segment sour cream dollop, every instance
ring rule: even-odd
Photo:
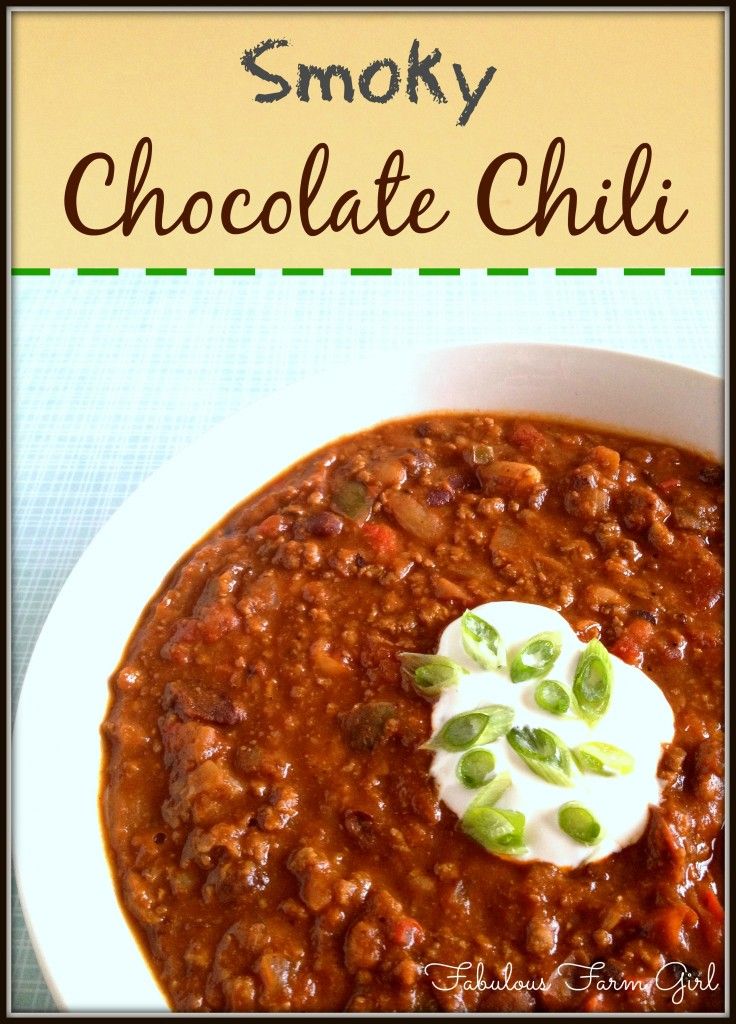
[[[498,809],[521,811],[526,817],[524,844],[528,851],[517,859],[539,860],[572,867],[588,861],[600,860],[636,841],[646,828],[650,805],[658,804],[663,788],[656,774],[664,745],[673,741],[674,713],[660,688],[640,670],[611,655],[614,681],[607,712],[591,726],[571,711],[562,716],[540,709],[534,697],[539,678],[513,684],[506,664],[494,670],[484,669],[464,651],[460,619],[454,620],[442,634],[438,652],[469,671],[456,684],[443,691],[433,707],[432,724],[434,736],[451,717],[492,704],[506,705],[514,710],[513,727],[543,728],[556,734],[570,749],[592,741],[615,745],[633,758],[634,766],[629,774],[610,776],[582,773],[574,766],[571,787],[554,785],[535,774],[503,737],[478,748],[490,750],[495,758],[495,773],[508,772],[512,783],[495,805]],[[586,647],[561,615],[545,607],[517,602],[491,602],[471,610],[499,632],[508,652],[508,664],[526,642],[543,631],[557,631],[562,639],[562,650],[548,676],[571,689],[579,657]],[[457,764],[462,754],[440,750],[435,753],[431,770],[443,802],[461,819],[479,791],[468,788],[457,778]],[[570,800],[584,805],[603,827],[603,837],[596,846],[586,846],[570,838],[558,825],[558,809]]]

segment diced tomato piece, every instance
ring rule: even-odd
[[[611,653],[628,664],[641,667],[643,659],[643,652],[640,646],[633,641],[633,639],[623,634],[611,648]]]
[[[640,667],[643,660],[644,649],[653,636],[654,628],[650,622],[642,618],[635,618],[627,626],[611,649],[613,654],[629,664]]]
[[[281,514],[276,513],[267,517],[257,526],[254,529],[255,534],[260,537],[272,540],[287,529],[288,523]]]
[[[724,909],[717,896],[709,886],[698,886],[698,896],[701,906],[718,921],[723,921],[725,917]]]
[[[646,619],[640,617],[636,617],[630,622],[626,628],[626,632],[637,642],[642,646],[648,643],[652,638],[654,631],[654,627],[652,623]]]
[[[387,525],[368,522],[362,528],[362,533],[368,541],[378,558],[383,560],[391,557],[397,553],[399,545],[398,537],[396,531]]]
[[[717,949],[722,947],[724,922],[724,908],[708,882],[701,882],[693,887],[688,894],[688,902],[693,906],[699,921],[699,929],[705,939],[712,948]]]
[[[407,917],[401,917],[392,926],[390,934],[391,940],[396,944],[405,948],[409,948],[413,945],[415,941],[421,941],[424,935],[421,925],[414,919]]]
[[[711,928],[720,929],[725,917],[724,907],[708,882],[702,882],[695,885],[689,892],[688,899],[701,921],[701,927],[708,924]]]
[[[660,490],[665,493],[666,496],[670,496],[677,491],[678,491],[681,485],[681,481],[677,478],[668,478],[658,485]]]

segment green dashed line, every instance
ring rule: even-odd
[[[119,276],[121,269],[112,267],[80,267],[76,269],[77,276]],[[252,267],[215,267],[212,272],[216,276],[256,276],[257,270]],[[460,276],[462,268],[450,267],[422,267],[417,269],[420,276]],[[658,267],[624,267],[623,276],[665,276],[667,269]],[[518,267],[490,267],[485,269],[488,276],[529,276],[530,269]],[[394,270],[389,267],[352,267],[350,271],[351,276],[391,276]],[[310,267],[285,267],[281,269],[282,276],[324,276],[324,268]],[[145,267],[146,276],[186,276],[189,269],[180,267]],[[554,269],[557,276],[596,276],[599,269],[592,267],[559,267]],[[11,267],[11,276],[50,276],[52,268],[34,267]],[[725,276],[725,267],[691,267],[690,276]]]

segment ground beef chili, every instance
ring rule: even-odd
[[[114,678],[104,735],[103,809],[109,850],[120,897],[173,1008],[180,1011],[713,1011],[723,1006],[720,830],[723,800],[722,469],[705,457],[671,446],[565,423],[492,416],[446,414],[390,423],[331,445],[297,465],[238,508],[175,568],[140,620]],[[495,858],[459,830],[455,816],[440,804],[429,775],[430,704],[401,683],[399,651],[433,651],[443,628],[465,609],[496,598],[532,602],[560,610],[584,641],[597,636],[619,657],[642,667],[662,687],[676,714],[676,734],[659,767],[666,788],[641,841],[604,860],[575,870]],[[486,985],[512,971],[507,989],[451,986],[451,971],[426,964],[481,967]],[[594,984],[565,985],[556,967],[569,961],[586,966],[602,961]]]

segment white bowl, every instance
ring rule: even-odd
[[[101,751],[99,729],[108,702],[108,679],[143,608],[177,559],[234,506],[284,468],[330,440],[392,418],[434,410],[480,410],[547,415],[582,420],[690,447],[721,457],[723,449],[723,381],[680,366],[607,351],[556,346],[495,344],[395,357],[307,381],[269,397],[224,422],[149,478],[100,531],[68,578],[46,622],[27,671],[15,725],[13,759],[13,832],[15,868],[26,919],[42,970],[59,1007],[71,1011],[166,1011],[167,1005],[118,906],[101,837],[97,803]]]

